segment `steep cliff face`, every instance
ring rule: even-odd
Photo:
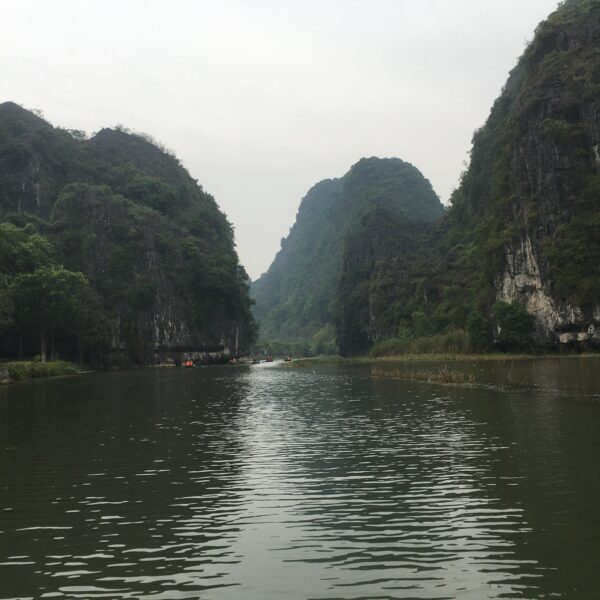
[[[369,221],[377,214],[386,214],[391,220],[413,224],[436,221],[443,213],[443,208],[431,185],[415,167],[399,159],[368,158],[357,162],[344,177],[320,182],[311,189],[301,203],[295,223],[267,273],[254,283],[252,289],[256,302],[255,313],[261,325],[261,335],[266,338],[286,339],[295,338],[311,339],[326,327],[332,337],[338,308],[340,278],[344,270],[344,256],[360,233],[361,223]]]
[[[424,288],[414,289],[412,278],[415,270],[431,248],[430,240],[436,226],[433,220],[421,221],[377,207],[357,222],[345,242],[341,275],[336,290],[336,338],[339,352],[345,355],[366,353],[377,341],[395,336],[404,318],[408,318],[428,297]],[[416,302],[412,303],[406,296],[416,294]],[[421,285],[423,281],[417,280],[417,288]]]
[[[77,156],[81,142],[65,130],[55,129],[40,117],[12,102],[0,103],[0,198],[0,216],[12,213],[27,213],[43,218],[47,217],[60,190],[74,176],[77,169]]]
[[[536,29],[535,37],[513,70],[485,125],[474,134],[470,164],[452,197],[447,216],[434,226],[409,229],[393,215],[381,215],[355,223],[354,243],[346,245],[338,295],[337,334],[338,348],[345,353],[363,353],[380,340],[396,338],[389,348],[428,348],[417,339],[437,337],[440,350],[449,339],[456,350],[489,348],[494,343],[507,348],[569,344],[581,347],[600,344],[600,8],[598,0],[569,0]],[[528,331],[530,320],[520,312],[522,305],[534,319],[533,331]],[[509,334],[500,321],[508,319],[515,325]]]
[[[597,305],[585,311],[580,307],[572,304],[566,299],[553,296],[550,286],[544,282],[530,237],[526,237],[520,244],[507,248],[506,267],[504,272],[495,282],[497,300],[501,302],[513,303],[517,302],[523,304],[527,310],[536,320],[536,339],[543,343],[600,342],[600,330],[598,326],[600,311]]]
[[[478,247],[486,256],[470,263],[485,272],[491,296],[498,301],[523,303],[536,319],[536,337],[539,342],[563,342],[597,340],[600,288],[600,2],[588,0],[572,0],[566,2],[537,29],[535,37],[512,73],[485,126],[474,135],[470,166],[453,198],[450,214],[451,236],[463,243]]]
[[[12,103],[0,104],[0,219],[20,225],[31,223],[54,245],[58,260],[68,269],[84,273],[98,296],[105,315],[112,351],[123,359],[147,364],[157,352],[178,350],[213,351],[220,349],[233,352],[245,348],[254,338],[255,326],[250,311],[249,282],[235,252],[232,228],[211,197],[191,178],[175,157],[147,138],[121,130],[103,129],[89,140],[80,133],[57,129],[35,115]]]

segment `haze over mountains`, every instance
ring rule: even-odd
[[[467,159],[471,133],[484,122],[494,98],[539,21],[554,10],[558,0],[456,0],[354,2],[350,0],[304,1],[257,0],[252,2],[191,0],[177,2],[132,0],[114,4],[103,0],[55,0],[48,2],[21,0],[4,3],[3,19],[11,25],[0,38],[1,101],[12,100],[28,108],[39,108],[52,125],[91,132],[118,124],[150,134],[175,152],[188,171],[212,194],[234,227],[239,258],[253,280],[266,271],[292,224],[301,198],[316,181],[342,175],[362,156],[397,156],[421,168],[445,204]],[[257,222],[261,224],[260,240],[255,235]]]
[[[444,210],[431,185],[415,167],[399,159],[360,159],[342,178],[323,181],[315,185],[302,200],[295,223],[269,270],[253,284],[253,294],[256,300],[255,314],[262,325],[261,335],[267,339],[315,338],[319,351],[333,350],[334,335],[332,325],[335,320],[338,285],[343,270],[344,254],[350,251],[362,225],[374,218],[375,213],[405,224],[413,232],[419,231],[424,223],[430,223],[441,217]],[[387,235],[385,231],[377,231],[376,236]],[[400,234],[399,229],[391,235]]]
[[[324,340],[329,343],[335,337],[337,348],[344,353],[361,353],[378,343],[400,350],[424,338],[439,337],[438,342],[458,350],[487,348],[494,345],[506,348],[569,344],[585,347],[600,342],[600,152],[600,3],[594,0],[568,0],[540,26],[494,105],[487,123],[474,136],[470,164],[453,196],[448,214],[434,223],[441,210],[430,210],[432,189],[428,200],[402,181],[389,198],[385,186],[387,173],[376,173],[365,181],[358,204],[343,214],[339,206],[327,212],[338,192],[336,180],[319,184],[304,199],[295,225],[268,272],[252,285],[256,302],[255,313],[261,325],[264,342],[320,351]],[[424,213],[430,216],[419,228],[409,220],[420,221]],[[390,210],[396,201],[412,210]]]

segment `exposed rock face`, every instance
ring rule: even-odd
[[[402,222],[387,218],[364,225],[360,241],[346,250],[340,297],[343,311],[338,339],[342,350],[365,353],[374,342],[394,336],[397,340],[388,347],[402,348],[404,341],[444,332],[446,337],[466,331],[469,343],[481,349],[495,343],[508,349],[530,344],[527,318],[521,332],[499,335],[503,307],[496,303],[521,303],[535,319],[534,341],[541,345],[600,343],[600,115],[600,2],[596,0],[566,0],[536,31],[536,35],[513,70],[485,125],[474,133],[471,162],[451,200],[452,206],[438,227],[423,235],[407,235]],[[378,248],[375,240],[388,226],[394,230],[383,237],[394,240]],[[512,307],[513,314],[517,315],[520,307]]]
[[[359,194],[353,195],[367,206],[369,197],[375,198],[382,187],[361,163],[346,177],[315,188],[305,199],[296,224],[268,274],[254,285],[261,316],[275,331],[292,330],[318,306],[320,322],[330,319],[335,305],[338,349],[348,353],[365,353],[374,343],[392,337],[403,340],[466,332],[469,342],[480,348],[495,342],[507,348],[529,343],[528,333],[513,333],[512,341],[497,335],[502,307],[495,303],[521,303],[535,319],[535,341],[541,345],[600,343],[600,2],[596,0],[566,0],[537,30],[534,38],[513,70],[485,125],[474,134],[470,164],[452,198],[447,217],[432,225],[436,218],[412,219],[417,212],[400,213],[381,203],[358,215],[342,198],[357,180],[363,183]],[[328,277],[323,277],[323,263],[328,262]],[[314,289],[328,290],[325,296],[312,293]],[[360,217],[343,220],[340,214]],[[325,189],[333,193],[317,198]],[[303,248],[296,242],[310,240]],[[335,223],[329,230],[324,224]]]
[[[537,29],[535,37],[513,71],[486,124],[474,136],[470,167],[454,197],[450,217],[454,231],[461,232],[463,241],[476,244],[488,281],[493,281],[495,301],[522,302],[536,319],[536,340],[545,343],[566,343],[580,341],[597,341],[600,286],[600,2],[588,0],[568,0]]]
[[[530,238],[526,237],[519,246],[507,249],[505,273],[497,279],[497,301],[510,303],[517,302],[524,304],[528,312],[536,318],[537,329],[536,334],[537,340],[542,343],[569,343],[573,342],[600,341],[600,306],[585,312],[579,307],[571,305],[568,301],[558,302],[553,298],[547,285],[542,280],[537,259],[533,250]]]

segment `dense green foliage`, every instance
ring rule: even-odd
[[[336,322],[336,343],[342,354],[363,354],[375,345],[375,353],[459,351],[479,352],[495,347],[511,350],[556,343],[562,331],[598,329],[600,286],[600,137],[597,130],[600,111],[600,3],[596,0],[567,0],[539,27],[494,105],[486,124],[474,134],[470,163],[453,195],[447,216],[432,223],[442,210],[429,212],[431,204],[415,191],[426,189],[420,184],[387,186],[381,168],[362,169],[362,161],[343,179],[316,185],[303,202],[295,225],[268,273],[254,285],[258,316],[265,328],[265,335],[310,336],[322,323]],[[544,295],[566,316],[556,330],[526,312],[529,294],[542,285]],[[339,207],[348,178],[360,181],[361,191],[346,212]],[[502,290],[511,259],[513,269],[528,270],[524,282]]]
[[[425,354],[461,354],[472,352],[473,348],[467,335],[461,330],[455,330],[446,333],[416,337],[409,335],[403,335],[385,339],[376,343],[371,350],[371,355],[375,357],[386,356],[392,356],[408,354],[414,355]]]
[[[401,160],[369,158],[360,160],[340,179],[322,181],[313,187],[303,199],[294,225],[267,273],[253,284],[252,292],[256,300],[255,314],[261,325],[261,347],[278,341],[280,347],[288,348],[292,352],[299,347],[309,354],[331,353],[334,348],[334,324],[337,312],[338,284],[344,265],[344,254],[348,244],[352,243],[356,229],[380,215],[384,222],[387,215],[406,224],[407,231],[419,230],[422,224],[442,217],[443,209],[430,184],[415,167]]]
[[[534,39],[513,71],[485,126],[474,134],[471,163],[452,199],[449,234],[443,248],[456,252],[455,268],[468,283],[479,306],[488,308],[495,278],[502,269],[507,247],[519,240],[529,239],[540,260],[540,271],[556,297],[586,308],[600,298],[600,229],[597,116],[600,98],[600,2],[587,0],[569,0],[538,27]]]
[[[56,342],[57,335],[64,342],[68,340],[76,343],[81,358],[82,347],[94,347],[103,340],[102,332],[98,332],[95,325],[100,312],[98,304],[86,278],[82,273],[69,271],[61,267],[40,267],[31,272],[22,273],[16,276],[10,285],[9,294],[13,305],[12,314],[14,325],[20,336],[39,336],[41,345],[39,349],[43,363],[47,357],[47,340],[51,341],[50,356],[51,360],[55,360]]]
[[[527,311],[524,306],[517,303],[509,304],[510,303],[498,302],[491,308],[497,324],[497,338],[499,343],[509,348],[522,348],[527,346],[530,342],[534,327],[534,319]]]
[[[493,337],[490,319],[473,311],[468,318],[466,330],[448,328],[442,332],[436,332],[434,324],[423,312],[413,313],[412,318],[413,327],[402,327],[395,336],[385,338],[373,345],[370,354],[375,357],[411,354],[457,354],[476,353],[488,350],[493,341],[499,349],[509,351],[530,350],[532,346],[532,336],[534,329],[534,319],[521,304],[498,302],[492,308],[493,321],[496,329]]]
[[[432,234],[436,224],[415,222],[378,208],[356,223],[344,247],[343,267],[337,288],[336,317],[337,341],[341,354],[359,354],[367,352],[374,342],[388,338],[411,338],[433,334],[436,330],[428,311],[429,303],[436,301],[431,296],[430,252],[432,248]]]
[[[16,362],[10,362],[3,365],[4,369],[7,373],[9,378],[14,381],[37,378],[58,376],[73,375],[79,372],[77,366],[71,363],[63,361],[39,362],[41,361],[20,361]]]
[[[500,278],[506,268],[508,254],[526,243],[537,258],[539,272],[546,291],[560,307],[564,302],[581,308],[582,322],[594,322],[593,309],[600,297],[600,190],[597,118],[600,108],[600,4],[596,1],[570,0],[538,27],[535,37],[511,75],[485,126],[474,134],[470,165],[453,195],[447,217],[438,226],[425,232],[419,243],[398,245],[399,239],[407,239],[401,223],[387,222],[389,233],[383,236],[381,226],[363,229],[344,259],[351,266],[369,251],[377,234],[388,241],[377,250],[368,270],[346,269],[341,280],[339,341],[342,352],[363,352],[373,343],[393,338],[377,350],[410,352],[430,346],[443,350],[447,338],[465,330],[467,351],[483,351],[494,345],[509,351],[552,342],[558,333],[545,330],[524,309],[525,295],[510,298],[512,303],[497,301]],[[349,327],[356,333],[351,341],[344,338]]]
[[[254,314],[261,324],[260,350],[271,353],[330,354],[337,348],[342,354],[401,352],[430,351],[484,351],[494,347],[515,350],[575,339],[600,341],[600,319],[600,1],[566,0],[538,29],[493,106],[486,124],[474,133],[470,162],[445,212],[427,179],[413,166],[398,159],[362,159],[342,178],[318,182],[302,200],[295,223],[268,271],[253,284]],[[234,251],[233,230],[216,205],[170,153],[148,138],[119,129],[100,131],[89,140],[79,132],[56,129],[33,114],[9,103],[0,105],[0,348],[5,352],[36,351],[78,356],[106,355],[106,349],[126,354],[132,362],[148,362],[160,348],[187,347],[214,349],[224,344],[248,346],[256,336],[246,276]]]
[[[0,323],[0,342],[4,355],[45,351],[48,340],[50,353],[96,361],[105,360],[110,353],[117,353],[121,359],[145,364],[152,361],[156,352],[176,348],[204,350],[226,346],[244,348],[254,340],[256,329],[250,310],[249,282],[234,249],[233,230],[211,196],[205,193],[182,167],[175,157],[146,137],[120,129],[104,129],[88,140],[83,134],[54,128],[37,116],[11,103],[0,104]]]

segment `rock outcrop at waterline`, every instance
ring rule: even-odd
[[[540,343],[558,343],[563,344],[593,342],[600,343],[600,306],[596,305],[586,310],[572,304],[566,299],[553,297],[551,288],[543,280],[530,238],[526,237],[518,246],[507,248],[506,269],[496,282],[497,301],[512,303],[522,303],[530,314],[535,317],[536,337]]]
[[[97,302],[97,331],[87,335],[89,354],[140,363],[152,362],[156,356],[177,350],[232,353],[247,347],[254,337],[255,327],[250,311],[249,281],[236,256],[232,229],[213,198],[194,181],[175,157],[150,138],[121,129],[104,129],[88,139],[82,132],[57,129],[38,116],[12,103],[0,104],[0,222],[17,228],[1,233],[44,238],[48,244],[45,258],[39,254],[20,268],[23,274],[56,264],[86,276]],[[1,345],[5,354],[15,353],[19,341],[25,353],[35,353],[35,332],[3,321],[0,301]],[[71,355],[82,340],[66,327],[47,322],[59,354]],[[10,279],[19,276],[9,264],[0,265],[0,290],[8,294]]]

